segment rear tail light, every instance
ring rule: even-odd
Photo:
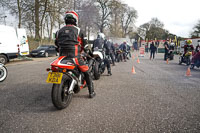
[[[51,70],[54,72],[58,72],[59,71],[58,67],[54,67],[52,66]]]
[[[52,69],[48,68],[46,70],[47,72],[51,70]]]

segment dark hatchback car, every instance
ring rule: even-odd
[[[58,56],[58,52],[56,51],[56,47],[52,45],[43,45],[39,46],[36,50],[32,50],[30,53],[31,56],[34,57],[45,57],[54,56]]]

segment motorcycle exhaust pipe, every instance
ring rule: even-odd
[[[72,82],[68,91],[70,95],[71,94],[74,93],[73,90],[75,86],[77,83],[78,82],[74,79],[72,79]]]

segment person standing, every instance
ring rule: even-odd
[[[152,59],[152,55],[154,60],[155,57],[155,53],[157,48],[156,47],[154,43],[153,41],[150,45],[150,60]]]
[[[104,44],[105,54],[104,63],[107,68],[108,74],[110,77],[112,75],[111,70],[110,61],[109,61],[111,53],[111,45],[112,45],[110,41],[106,39],[105,38]]]
[[[169,48],[169,39],[166,40],[168,41],[165,41],[164,45],[165,49],[164,60],[167,60],[168,56]]]
[[[110,58],[111,56],[113,66],[115,66],[115,48],[113,43],[110,39],[111,43],[111,49]]]

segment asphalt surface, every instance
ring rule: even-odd
[[[55,109],[51,101],[51,89],[52,85],[45,82],[48,74],[45,70],[55,57],[32,61],[10,63],[7,66],[9,74],[6,80],[0,84],[0,133],[5,133],[12,132],[17,133],[26,132],[24,133],[32,132],[36,133],[41,132],[46,132],[73,133],[79,132],[100,133],[104,132],[106,133],[113,132],[122,133],[126,132],[135,133],[162,133],[166,132],[181,133],[200,133],[200,69],[191,70],[191,77],[184,76],[188,67],[184,65],[178,65],[178,57],[176,56],[175,60],[171,61],[167,65],[163,58],[163,54],[157,54],[156,60],[150,61],[148,55],[140,58],[140,64],[137,63],[136,59],[118,63],[112,69],[113,76],[107,76],[107,73],[103,74],[100,80],[94,81],[96,94],[95,98],[89,100],[87,88],[83,90],[79,93],[75,94],[69,107],[60,111]],[[136,74],[132,74],[132,65],[135,68]]]

